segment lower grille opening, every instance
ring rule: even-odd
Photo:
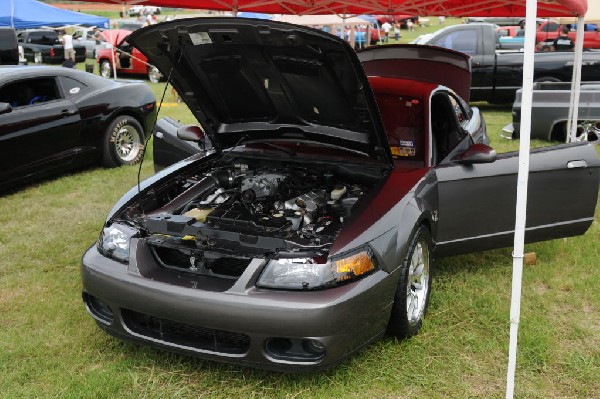
[[[122,309],[121,312],[124,323],[131,331],[137,334],[162,341],[193,348],[214,352],[234,354],[242,354],[248,351],[250,344],[250,337],[246,334],[208,328],[165,319],[149,315],[126,309]]]

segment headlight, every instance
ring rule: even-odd
[[[99,240],[98,245],[101,253],[122,262],[129,262],[130,239],[138,232],[126,226],[115,223],[108,227],[105,227]]]
[[[317,260],[311,258],[293,259],[283,259],[271,260],[266,266],[257,282],[258,287],[303,290],[334,287],[344,283],[354,281],[367,275],[377,269],[376,260],[370,249],[362,249],[361,251],[338,259],[332,259],[320,264]]]

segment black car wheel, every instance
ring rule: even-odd
[[[144,152],[144,140],[143,129],[137,120],[129,116],[119,116],[112,121],[107,130],[104,137],[103,150],[103,157],[102,161],[105,166],[112,167],[129,164],[137,164],[141,159]]]
[[[112,75],[112,68],[110,62],[107,60],[102,60],[100,64],[99,72],[102,77],[106,78],[110,78]]]
[[[401,338],[405,338],[413,336],[419,332],[429,301],[431,283],[430,266],[430,252],[432,248],[432,242],[430,234],[425,226],[419,226],[411,239],[407,253],[400,270],[400,277],[387,330],[388,334]]]

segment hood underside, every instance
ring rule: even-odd
[[[230,18],[195,18],[158,24],[133,32],[128,41],[139,49],[167,77],[170,73],[172,82],[217,148],[222,149],[234,146],[242,140],[303,140],[340,146],[363,153],[380,161],[389,163],[391,158],[386,143],[385,135],[373,94],[360,64],[351,47],[341,39],[318,30],[272,21]]]

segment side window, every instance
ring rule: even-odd
[[[75,31],[72,35],[72,39],[80,39],[78,38],[82,37],[82,32],[80,31]]]
[[[543,29],[544,32],[553,32],[558,30],[559,26],[559,24],[553,22],[549,22]]]
[[[434,45],[454,50],[465,53],[471,55],[477,53],[477,37],[472,30],[460,30],[458,31],[452,32],[442,37],[433,43]]]
[[[88,86],[81,82],[75,79],[64,76],[59,77],[61,86],[63,90],[64,97],[67,98],[78,94],[86,90]]]
[[[58,99],[59,97],[54,78],[36,78],[8,83],[0,89],[0,102],[5,102],[10,103],[13,108],[17,108],[36,105],[42,103]]]
[[[465,137],[464,130],[457,125],[457,114],[456,105],[458,105],[456,98],[445,92],[439,92],[434,94],[431,100],[431,108],[430,112],[431,118],[432,156],[432,164],[435,165],[441,162],[449,156],[460,149],[459,145]]]
[[[464,127],[468,124],[470,119],[470,115],[465,111],[463,103],[461,100],[451,94],[450,93],[449,98],[455,113],[456,119],[460,126]]]

